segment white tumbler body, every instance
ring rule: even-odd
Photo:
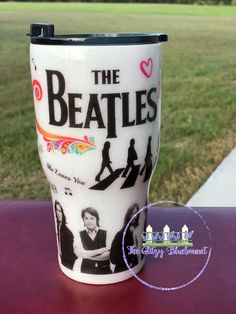
[[[150,181],[158,157],[160,133],[161,42],[150,44],[116,45],[41,45],[35,44],[30,45],[31,74],[34,93],[34,103],[39,154],[42,166],[50,185],[54,212],[58,250],[58,259],[61,270],[69,277],[80,282],[96,284],[105,284],[119,282],[129,278],[133,275],[124,266],[121,242],[124,226],[140,208],[147,204]],[[144,230],[146,217],[143,212],[130,225],[127,246],[142,247],[141,235]],[[139,272],[145,262],[142,254],[130,260],[127,252],[127,260],[135,272]]]

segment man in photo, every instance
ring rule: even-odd
[[[132,204],[128,209],[125,216],[123,226],[121,230],[116,234],[111,246],[110,259],[111,263],[115,265],[115,269],[114,272],[116,273],[124,271],[128,269],[125,262],[123,257],[122,246],[122,240],[124,231],[131,218],[136,215],[139,210],[138,204]],[[140,245],[139,241],[140,235],[136,232],[139,225],[139,214],[133,218],[126,232],[124,240],[124,246],[125,254],[128,263],[130,267],[134,267],[139,263],[141,259],[141,255],[129,255],[128,247],[134,246],[140,250]]]
[[[61,205],[58,201],[55,201],[54,208],[55,210],[57,231],[58,249],[59,255],[61,259],[61,263],[66,267],[70,269],[72,269],[75,261],[77,257],[74,253],[73,247],[74,237],[67,225],[66,218],[63,209]]]
[[[110,253],[107,247],[107,231],[100,229],[99,220],[99,214],[93,207],[89,207],[82,210],[81,215],[84,223],[85,229],[79,232],[79,236],[74,243],[74,251],[77,256],[82,259],[80,271],[83,273],[94,274],[109,274],[111,273],[109,257]]]

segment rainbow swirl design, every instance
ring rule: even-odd
[[[47,151],[49,152],[53,152],[57,151],[63,153],[61,154],[71,153],[78,154],[82,154],[88,151],[92,150],[96,148],[95,144],[95,140],[93,136],[89,138],[85,135],[83,139],[79,139],[68,137],[62,136],[50,133],[43,129],[39,124],[37,120],[36,121],[36,125],[38,132],[42,135],[44,140],[47,144]]]
[[[34,94],[37,101],[41,101],[43,95],[42,88],[39,82],[40,81],[34,80],[32,81],[34,82],[32,82]]]

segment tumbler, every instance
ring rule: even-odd
[[[142,242],[142,233],[145,227],[146,212],[136,216],[139,209],[147,204],[150,181],[158,156],[160,139],[161,79],[161,43],[167,41],[167,34],[126,33],[80,34],[54,35],[54,24],[36,23],[31,25],[30,63],[33,91],[38,150],[41,163],[50,186],[54,213],[59,265],[63,273],[76,281],[93,284],[108,284],[126,280],[132,276],[124,260],[123,250],[129,267],[137,274],[144,265],[144,257],[141,252]],[[124,249],[122,249],[122,239],[125,228],[132,219],[125,235]],[[139,248],[139,254],[130,254],[131,248]]]

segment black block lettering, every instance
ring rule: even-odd
[[[64,95],[65,89],[65,80],[61,72],[58,71],[46,70],[47,76],[48,94],[49,114],[49,124],[57,126],[61,126],[65,124],[67,120],[68,116],[68,111],[66,103],[62,97]],[[55,116],[55,101],[57,101],[57,106],[59,105],[60,106],[60,110],[61,116],[59,121],[56,121]],[[58,91],[54,93],[53,86],[53,76],[57,76],[56,77],[58,81]]]

